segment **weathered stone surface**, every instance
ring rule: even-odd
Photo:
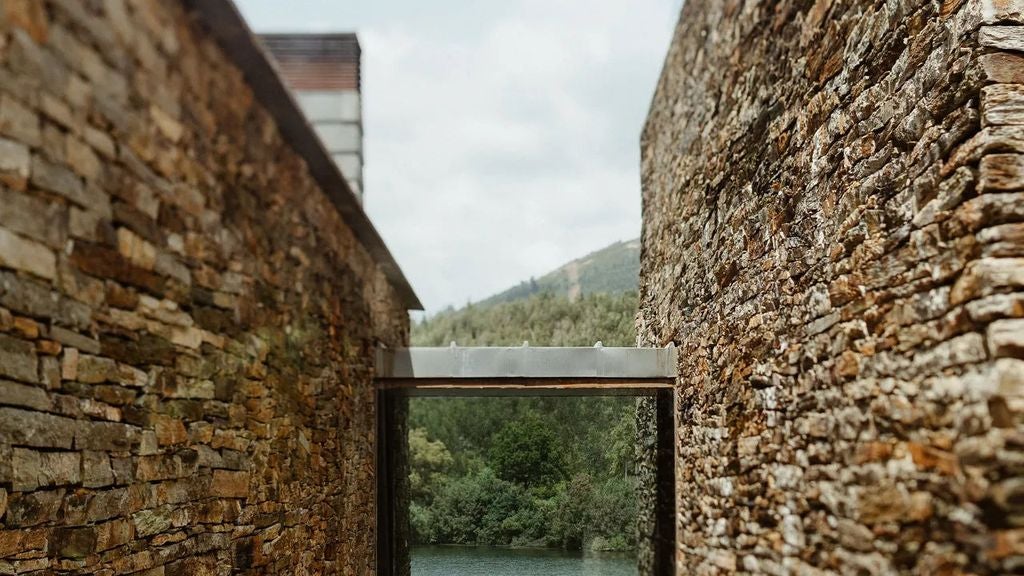
[[[99,488],[112,485],[114,482],[114,475],[110,463],[110,458],[106,452],[85,451],[81,455],[81,459],[82,471],[81,476],[83,486],[90,488]]]
[[[81,458],[78,452],[42,452],[14,447],[12,462],[13,481],[12,486],[15,491],[22,492],[31,491],[40,487],[70,485],[80,483],[80,474]]]
[[[1005,319],[992,322],[988,327],[988,349],[993,356],[1024,358],[1024,319]]]
[[[1024,5],[1017,1],[777,2],[766,4],[690,0],[685,3],[641,140],[644,225],[638,329],[643,345],[675,345],[680,352],[680,381],[676,391],[676,572],[688,574],[921,574],[925,573],[1004,574],[1018,569],[1020,549],[1008,529],[1016,528],[1017,469],[1024,430],[1019,338],[1024,277],[1021,241],[1024,134]]]
[[[0,138],[0,182],[17,190],[23,190],[29,177],[30,171],[30,159],[28,146]]]
[[[1018,26],[1005,25],[1001,26],[982,26],[979,30],[979,42],[982,46],[996,48],[1021,52],[1024,51],[1024,31]]]
[[[80,354],[77,358],[77,362],[75,368],[76,380],[86,383],[99,383],[109,381],[115,381],[119,373],[117,364],[113,359],[85,354]]]
[[[0,404],[22,407],[40,411],[48,410],[51,406],[51,402],[48,397],[45,391],[37,386],[25,385],[5,380],[0,380]]]
[[[0,149],[10,151],[0,162],[0,523],[0,571],[67,574],[285,572],[316,574],[371,574],[375,555],[373,359],[367,342],[403,345],[409,318],[379,267],[311,176],[304,160],[291,148],[240,72],[184,3],[105,0],[96,2],[7,0],[0,8]],[[257,546],[249,554],[235,555],[239,540]],[[1012,235],[991,242],[1005,247]]]
[[[211,486],[211,494],[215,496],[229,498],[247,498],[249,494],[249,474],[245,472],[222,470],[213,470],[213,482]]]
[[[70,449],[78,426],[77,422],[71,419],[21,409],[0,407],[0,438],[11,444],[44,448],[57,448]]]
[[[17,270],[22,270],[52,281],[56,274],[56,258],[54,252],[43,245],[15,234],[0,227],[0,266],[8,267]]]
[[[66,209],[57,204],[53,204],[35,197],[0,189],[0,225],[16,233],[40,242],[52,248],[61,248],[68,233]]]

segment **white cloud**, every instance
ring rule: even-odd
[[[240,6],[256,30],[358,30],[363,48],[366,208],[429,311],[477,300],[617,240],[635,237],[640,229],[639,133],[679,9],[680,0],[512,0],[500,3],[453,0],[332,3],[322,0],[286,4],[267,0],[241,0]]]

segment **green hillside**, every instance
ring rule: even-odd
[[[478,305],[485,306],[526,298],[536,293],[550,293],[566,296],[573,300],[580,296],[597,293],[617,293],[625,291],[636,290],[638,285],[640,246],[639,238],[628,241],[621,241],[577,259],[537,279],[531,279],[478,303]]]
[[[634,548],[637,506],[632,455],[635,438],[633,397],[413,398],[409,404],[410,490],[410,522],[414,544],[477,544],[625,550]],[[576,260],[537,280],[526,282],[479,303],[439,313],[412,326],[413,346],[447,346],[452,340],[463,346],[519,346],[524,340],[535,346],[590,346],[599,340],[608,346],[634,346],[640,241],[620,242]]]

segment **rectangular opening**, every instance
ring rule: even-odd
[[[410,549],[414,532],[423,540],[423,516],[410,524],[410,509],[418,505],[415,490],[423,486],[410,486],[410,425],[422,424],[422,403],[459,402],[466,406],[474,402],[508,402],[510,418],[515,419],[524,414],[523,406],[548,405],[557,414],[559,402],[568,407],[573,401],[590,402],[590,406],[627,401],[632,407],[638,433],[646,437],[633,439],[635,458],[623,473],[623,479],[636,489],[637,517],[632,524],[637,527],[635,554],[623,564],[622,559],[606,555],[607,562],[594,561],[594,574],[638,574],[646,576],[671,574],[675,546],[674,493],[674,465],[672,437],[672,385],[664,380],[612,379],[568,379],[462,379],[385,380],[379,388],[378,499],[378,575],[405,576],[411,574]],[[447,561],[445,549],[418,549],[416,565],[422,569],[412,576],[433,575]],[[571,556],[553,551],[547,559],[542,552],[504,555],[538,570],[547,562],[552,566]],[[624,483],[609,482],[606,476],[597,480],[604,500],[611,499]],[[595,544],[593,537],[615,536],[607,530],[590,530],[587,542],[572,542],[570,547]],[[496,434],[501,420],[492,416],[480,426],[491,427],[487,434]],[[576,478],[575,495],[587,494],[586,478]],[[507,541],[509,534],[499,536],[502,544],[530,544],[521,533],[517,542]],[[481,483],[508,482],[509,472],[505,471],[498,479],[484,478]],[[450,559],[454,570],[457,562],[467,562],[467,554],[456,554]],[[574,528],[562,526],[557,536],[573,535]],[[515,487],[511,500],[530,491]],[[444,527],[442,540],[453,535],[452,527]],[[572,458],[578,460],[586,450],[575,449]],[[596,493],[591,476],[590,493]],[[417,437],[416,442],[434,440]],[[565,482],[570,485],[575,478],[566,478]],[[639,566],[630,572],[627,566]],[[561,410],[567,416],[572,410]]]

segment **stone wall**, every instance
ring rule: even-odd
[[[1024,156],[1024,8],[1014,0],[757,1],[687,0],[642,137],[644,218],[640,325],[643,343],[660,347],[673,340],[680,349],[681,379],[676,389],[678,573],[1004,574],[1024,570]]]
[[[196,18],[176,2],[157,0],[5,0],[0,3],[0,572],[194,574],[214,573],[369,574],[375,562],[373,351],[378,343],[399,346],[407,338],[407,315],[382,271],[323,193],[244,79]]]

